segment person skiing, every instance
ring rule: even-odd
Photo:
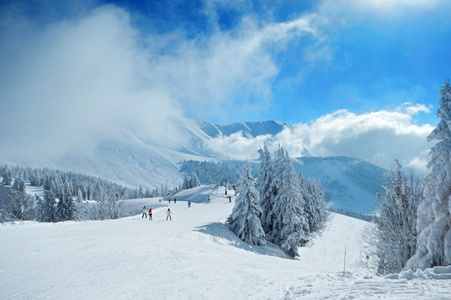
[[[231,202],[232,196],[231,198],[230,194],[228,197],[229,201],[230,204]]]
[[[147,210],[146,206],[144,206],[142,212],[143,210],[142,218],[144,218],[144,216],[147,220]]]
[[[172,221],[172,216],[171,218],[172,213],[168,207],[168,209],[166,213],[167,215],[166,219],[167,221],[169,217],[170,221]]]
[[[191,201],[189,199],[188,203],[188,207],[191,207]]]
[[[174,204],[176,204],[176,198],[174,198]]]
[[[149,218],[149,220],[152,220],[152,208],[150,208],[148,212]]]

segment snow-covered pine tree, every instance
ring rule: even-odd
[[[42,222],[55,222],[55,206],[56,202],[55,197],[52,191],[48,190],[44,190],[44,198],[43,200],[36,196],[37,198],[37,221]]]
[[[6,172],[5,173],[3,177],[3,182],[2,180],[3,185],[11,185],[12,181],[11,173],[8,171]]]
[[[260,198],[259,204],[262,210],[261,218],[262,227],[266,233],[270,233],[272,230],[272,217],[271,213],[273,208],[274,197],[275,197],[273,186],[273,162],[271,158],[271,155],[266,145],[265,144],[264,148],[259,150],[260,159],[259,170],[257,180],[257,184],[259,192]]]
[[[236,234],[240,239],[247,243],[255,245],[266,245],[265,235],[260,220],[261,209],[258,204],[259,194],[256,188],[255,179],[252,177],[250,165],[246,163],[243,168],[242,174],[241,174],[237,189],[238,195],[235,201],[235,205],[232,213],[228,221],[230,225],[230,230]]]
[[[312,178],[304,179],[302,173],[299,173],[300,180],[301,184],[300,184],[303,189],[303,193],[305,201],[305,210],[309,226],[310,233],[316,232],[322,229],[327,219],[328,213],[325,202],[324,198],[324,194],[321,183],[316,181]]]
[[[199,186],[200,186],[200,181],[196,173],[193,171],[192,173],[191,171],[190,186],[192,188]]]
[[[182,185],[182,189],[188,189],[192,186],[190,186],[191,184],[190,179],[186,173],[184,176],[183,184]]]
[[[56,220],[59,221],[75,220],[76,218],[76,209],[75,205],[72,200],[72,188],[67,180],[66,180],[63,187],[63,192],[60,196],[59,200],[57,204],[56,215]]]
[[[383,274],[395,273],[401,271],[405,266],[407,262],[415,253],[417,236],[416,227],[417,206],[422,197],[421,182],[412,172],[408,178],[402,170],[400,164],[396,160],[396,169],[390,171],[387,175],[387,182],[383,184],[384,192],[376,198],[380,210],[379,215],[373,217],[373,221],[375,225],[374,242],[378,259],[378,273]]]
[[[275,177],[273,181],[277,192],[274,201],[274,206],[272,211],[273,219],[273,230],[270,237],[271,241],[279,246],[289,255],[293,257],[298,256],[298,248],[308,242],[309,229],[304,209],[305,201],[300,190],[299,181],[289,156],[282,147],[276,152],[275,159]]]
[[[431,159],[427,167],[431,169],[431,173],[425,178],[424,201],[420,204],[418,208],[417,231],[419,232],[416,253],[407,263],[406,267],[414,270],[419,268],[423,269],[435,266],[442,266],[451,264],[451,196],[451,89],[449,79],[445,79],[445,84],[441,89],[440,93],[441,97],[436,114],[441,119],[438,125],[427,138],[428,141],[437,140],[439,141],[429,152]]]
[[[88,215],[91,220],[98,220],[115,219],[119,218],[119,208],[117,196],[110,194],[111,195],[103,194],[102,198],[97,201],[96,205],[89,209]]]
[[[84,200],[83,198],[83,194],[80,188],[79,187],[77,194],[77,202],[80,203]]]
[[[0,223],[7,222],[11,220],[9,205],[9,199],[6,198],[8,197],[0,197]]]
[[[27,196],[25,192],[25,182],[20,178],[16,178],[12,187],[11,188],[9,198],[10,196],[11,202],[11,208],[10,215],[13,220],[23,220],[24,216],[24,211],[27,205],[26,200],[27,200]]]

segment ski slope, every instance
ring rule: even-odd
[[[377,277],[365,263],[366,247],[362,239],[362,234],[369,223],[333,213],[322,236],[314,239],[311,245],[300,250],[300,258],[290,259],[279,249],[273,245],[261,247],[247,245],[233,235],[223,224],[234,206],[223,195],[223,188],[211,186],[211,203],[193,203],[190,209],[180,197],[176,204],[164,200],[160,203],[157,198],[147,200],[148,205],[161,206],[154,209],[153,221],[142,219],[141,214],[117,220],[101,221],[68,222],[52,224],[29,222],[0,225],[0,299],[382,299],[451,299],[451,280],[411,279],[390,279]],[[168,205],[173,213],[173,221],[164,220]],[[345,246],[346,250],[346,273],[343,275]],[[183,199],[189,197],[189,193],[185,191]]]

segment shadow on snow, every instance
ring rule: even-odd
[[[217,242],[219,238],[229,241],[227,244],[256,254],[263,255],[271,256],[289,259],[293,259],[285,254],[280,248],[273,244],[268,242],[266,246],[261,246],[251,245],[246,243],[240,239],[223,224],[224,223],[215,222],[195,228],[195,231],[212,236]]]

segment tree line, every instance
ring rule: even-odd
[[[19,166],[10,167],[5,164],[0,166],[0,184],[8,186],[12,185],[8,197],[0,200],[0,222],[29,219],[33,219],[42,222],[55,222],[71,220],[77,220],[77,212],[75,202],[79,203],[88,200],[94,200],[97,204],[90,208],[88,218],[93,219],[113,219],[118,217],[118,200],[125,199],[148,198],[162,196],[173,190],[165,184],[152,190],[140,188],[130,188],[96,177],[70,172],[45,168],[34,168]],[[26,181],[32,186],[43,186],[44,193],[43,197],[27,195],[25,185]]]

